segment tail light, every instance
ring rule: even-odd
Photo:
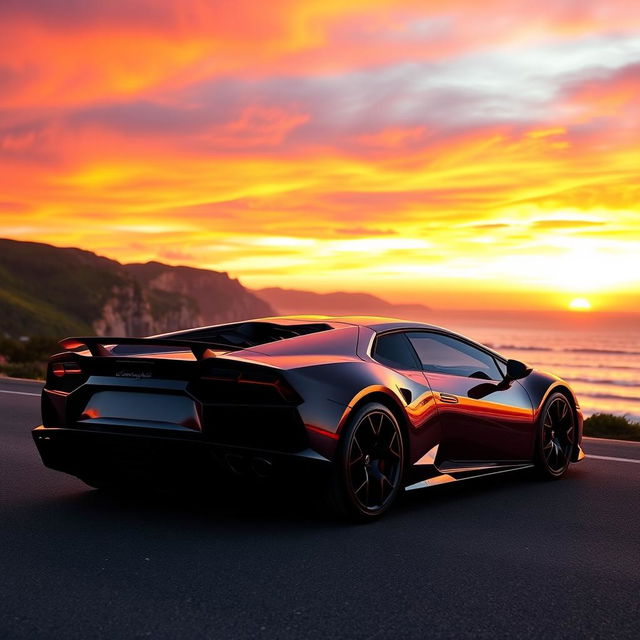
[[[51,373],[55,376],[59,378],[63,377],[66,375],[78,375],[84,373],[80,367],[77,363],[73,362],[54,362],[51,366]]]
[[[210,367],[201,378],[202,381],[219,383],[233,395],[235,389],[240,389],[240,385],[248,390],[252,388],[262,388],[266,391],[271,389],[281,398],[288,402],[299,404],[302,400],[296,390],[277,372],[253,370],[249,371],[242,371]],[[253,393],[243,398],[248,399],[255,395]]]
[[[247,384],[271,386],[286,400],[292,402],[300,402],[301,398],[289,383],[280,376],[274,378],[268,379],[251,375],[242,375],[238,380],[239,383]]]

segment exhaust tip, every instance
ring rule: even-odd
[[[254,457],[251,462],[251,469],[255,475],[261,478],[266,478],[272,475],[273,471],[273,463],[269,460],[265,458],[261,457]]]
[[[241,476],[246,475],[248,468],[248,461],[245,457],[235,454],[225,454],[225,460],[227,467],[235,474]]]

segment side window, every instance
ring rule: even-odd
[[[395,333],[383,334],[376,339],[373,358],[382,364],[394,368],[408,370],[419,370],[420,366],[415,354],[406,336],[402,333]]]
[[[438,334],[425,332],[412,332],[407,335],[417,354],[425,371],[444,374],[485,379],[499,380],[503,378],[493,357],[485,352],[457,339]]]

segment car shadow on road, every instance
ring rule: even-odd
[[[333,515],[323,504],[317,493],[283,486],[225,487],[212,487],[210,491],[171,490],[119,491],[94,490],[73,481],[75,490],[58,492],[45,501],[39,500],[30,508],[44,510],[43,518],[78,520],[84,523],[118,523],[135,528],[148,527],[151,531],[158,526],[196,526],[207,529],[240,531],[257,527],[265,529],[292,530],[341,528],[350,524]],[[448,516],[469,508],[474,509],[500,510],[505,501],[522,502],[539,493],[551,491],[556,482],[543,482],[534,479],[530,471],[519,471],[405,492],[381,522],[391,522],[417,518],[424,521]],[[567,486],[579,481],[581,474],[579,469],[572,469],[561,484]]]

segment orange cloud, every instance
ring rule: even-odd
[[[473,0],[451,0],[444,9],[441,2],[418,0],[356,0],[346,3],[335,0],[273,0],[266,6],[256,0],[238,0],[222,5],[204,0],[142,0],[134,4],[121,0],[56,3],[32,0],[25,2],[5,2],[0,10],[0,34],[3,44],[0,62],[8,89],[4,94],[5,105],[34,108],[42,104],[68,105],[108,98],[117,99],[183,86],[207,78],[240,74],[252,77],[280,72],[294,75],[343,71],[373,64],[382,65],[404,60],[436,59],[507,43],[547,40],[561,34],[620,33],[635,32],[640,24],[640,10],[632,3],[609,3],[605,9],[597,0],[566,4],[545,0],[534,5],[522,0],[492,0],[479,4]]]
[[[590,78],[586,78],[567,88],[566,93],[566,98],[567,107],[575,109],[583,121],[588,121],[595,118],[604,117],[614,118],[628,117],[632,120],[626,124],[634,124],[640,131],[640,117],[637,107],[640,102],[640,62],[623,67],[611,73],[601,71]]]
[[[221,127],[216,127],[211,131],[206,133],[205,138],[213,144],[225,147],[239,147],[272,146],[279,145],[292,130],[309,120],[309,116],[304,114],[288,113],[284,110],[276,107],[268,108],[257,106],[249,106],[243,109],[238,119]]]
[[[396,127],[392,127],[376,133],[365,134],[358,137],[357,141],[365,146],[373,147],[392,148],[405,148],[419,142],[424,139],[425,127],[400,128]]]

